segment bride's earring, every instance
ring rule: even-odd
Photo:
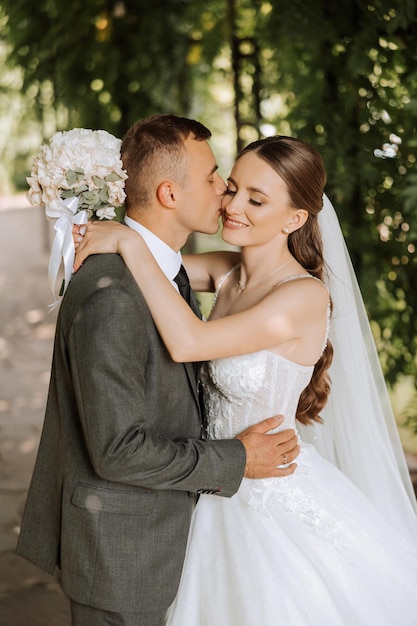
[[[282,230],[283,233],[285,234],[289,234],[289,229],[288,227],[284,227]]]

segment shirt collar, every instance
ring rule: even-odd
[[[126,225],[135,230],[141,235],[161,269],[167,278],[172,282],[179,272],[182,261],[181,252],[176,252],[152,232],[135,220],[125,215],[124,218]]]

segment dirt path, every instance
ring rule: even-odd
[[[47,306],[51,299],[47,277],[48,256],[47,251],[48,228],[41,210],[30,208],[22,197],[0,200],[0,626],[70,626],[70,619],[67,599],[61,591],[57,581],[14,554],[20,519],[34,462],[42,425],[49,377],[56,313],[48,314]]]

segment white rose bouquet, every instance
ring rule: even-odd
[[[75,253],[72,235],[72,225],[86,223],[91,219],[112,219],[116,216],[115,209],[123,204],[125,198],[124,185],[127,175],[123,167],[120,155],[121,140],[102,130],[76,129],[54,134],[48,144],[43,144],[33,159],[31,174],[27,179],[30,188],[26,196],[32,205],[44,207],[47,218],[57,220],[55,226],[56,234],[53,245],[49,265],[49,280],[56,304],[55,286],[60,264],[64,260],[65,278],[59,295],[63,295],[71,277]]]

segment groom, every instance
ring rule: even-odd
[[[203,441],[196,372],[192,364],[173,363],[155,328],[147,306],[134,279],[118,254],[91,256],[70,283],[59,313],[45,423],[16,551],[52,575],[57,567],[61,569],[63,589],[70,599],[74,626],[162,626],[165,612],[175,596],[180,579],[191,515],[199,493],[211,493],[230,498],[238,489],[243,476],[254,478],[278,475],[276,467],[285,461],[292,462],[299,452],[293,430],[271,435],[265,434],[278,425],[273,417],[247,430],[234,440]],[[211,132],[196,121],[162,114],[135,123],[122,142],[122,159],[129,177],[126,183],[126,223],[140,232],[167,276],[174,282],[182,264],[179,251],[192,231],[217,232],[220,204],[225,185],[217,173],[217,163],[207,142]],[[291,474],[293,467],[279,472]]]

